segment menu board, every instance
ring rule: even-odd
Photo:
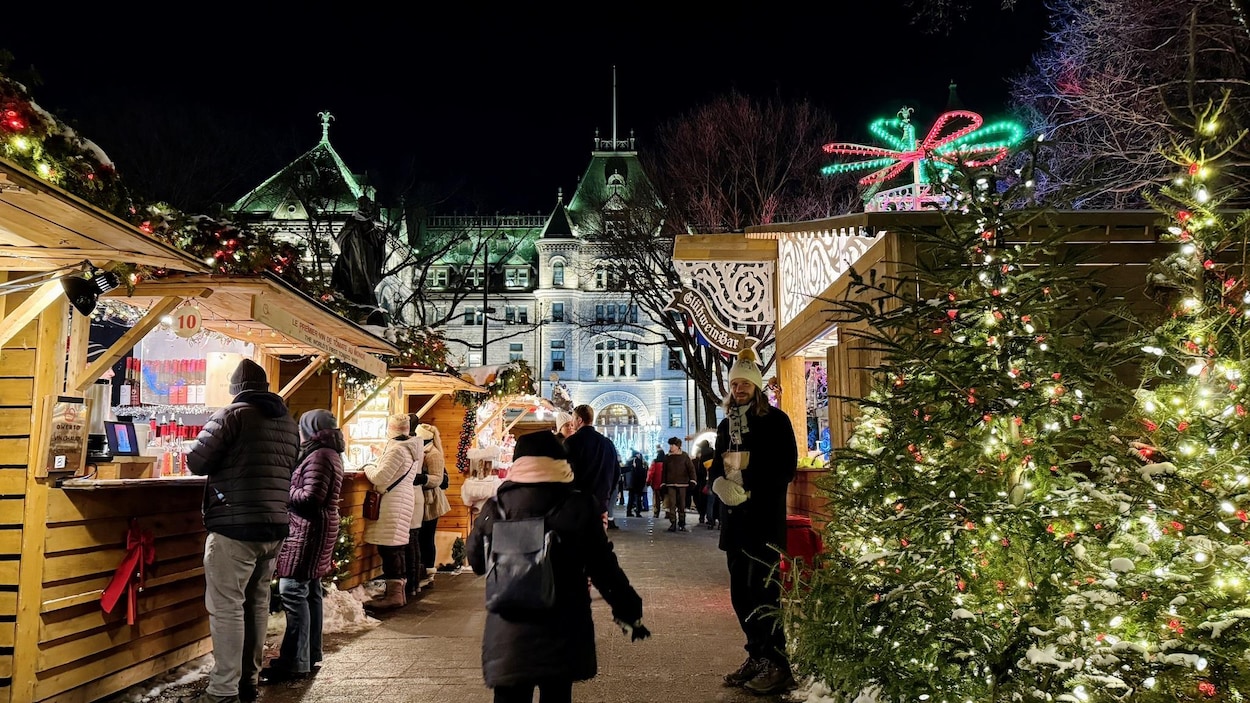
[[[47,451],[43,453],[44,459],[36,468],[36,476],[45,477],[51,472],[69,472],[80,473],[85,465],[89,416],[89,404],[83,397],[51,396],[44,399],[44,411],[43,416]]]

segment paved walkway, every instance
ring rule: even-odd
[[[715,546],[719,533],[697,524],[697,516],[691,511],[687,533],[669,533],[664,518],[616,518],[621,528],[611,532],[622,565],[644,602],[644,622],[653,634],[649,640],[633,643],[613,624],[607,604],[598,596],[593,600],[599,669],[598,677],[575,685],[574,700],[580,703],[652,703],[656,701],[690,701],[694,703],[737,703],[785,700],[786,697],[760,698],[739,689],[722,687],[721,675],[736,668],[744,660],[743,637],[730,604],[724,554]],[[483,581],[467,569],[459,575],[438,574],[435,584],[404,608],[381,616],[383,623],[363,633],[327,635],[325,659],[319,673],[310,680],[261,687],[261,703],[409,703],[490,703],[493,694],[482,683],[480,663],[481,639],[484,622]]]

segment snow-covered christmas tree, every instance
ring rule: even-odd
[[[856,430],[849,447],[839,449],[821,487],[831,517],[823,535],[828,552],[796,588],[784,614],[797,668],[820,679],[848,701],[864,693],[882,701],[942,701],[946,703],[1069,700],[1068,672],[1053,664],[1058,655],[1046,648],[1073,592],[1073,577],[1083,568],[1076,553],[1084,535],[1102,530],[1103,507],[1089,499],[1100,490],[1113,491],[1099,467],[1104,457],[1124,451],[1115,445],[1106,420],[1126,412],[1132,397],[1112,368],[1128,354],[1130,336],[1116,327],[1115,302],[1098,300],[1100,287],[1079,270],[1070,250],[1060,245],[1066,233],[1030,195],[1036,175],[1028,158],[1010,187],[999,188],[992,169],[953,169],[941,183],[943,227],[889,235],[913,237],[917,263],[896,275],[872,276],[852,272],[854,284],[847,300],[829,301],[845,344],[873,350],[880,357],[870,397],[856,400]]]
[[[1073,553],[1075,570],[1065,582],[1064,607],[1046,630],[1046,652],[1057,677],[1065,678],[1073,701],[1243,701],[1250,693],[1250,553],[1246,511],[1250,510],[1250,425],[1245,377],[1250,371],[1250,291],[1247,287],[1248,214],[1220,211],[1232,192],[1217,187],[1229,148],[1246,135],[1221,122],[1221,105],[1213,104],[1195,114],[1191,143],[1175,145],[1166,153],[1179,169],[1176,177],[1151,200],[1166,218],[1166,239],[1176,243],[1176,253],[1155,263],[1151,281],[1167,308],[1167,316],[1141,347],[1143,379],[1136,406],[1121,429],[1136,456],[1107,470],[1115,485],[1083,495],[1103,513],[1101,529],[1077,531]]]

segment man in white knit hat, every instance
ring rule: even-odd
[[[798,459],[797,440],[788,415],[769,404],[753,350],[743,350],[730,372],[730,392],[724,402],[725,418],[718,426],[713,459],[708,478],[722,504],[719,547],[727,553],[731,601],[746,638],[747,659],[739,669],[723,677],[727,685],[741,686],[758,695],[771,695],[791,689],[795,684],[786,653],[781,621],[772,613],[780,606],[780,587],[771,575],[786,544],[786,500],[789,484],[796,475]]]

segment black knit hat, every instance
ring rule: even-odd
[[[269,391],[269,386],[266,372],[262,367],[250,359],[244,358],[238,365],[231,375],[229,390],[232,396],[246,391]]]
[[[546,429],[518,436],[513,453],[513,460],[528,456],[545,457],[558,460],[564,460],[568,457],[564,447],[556,435]]]

